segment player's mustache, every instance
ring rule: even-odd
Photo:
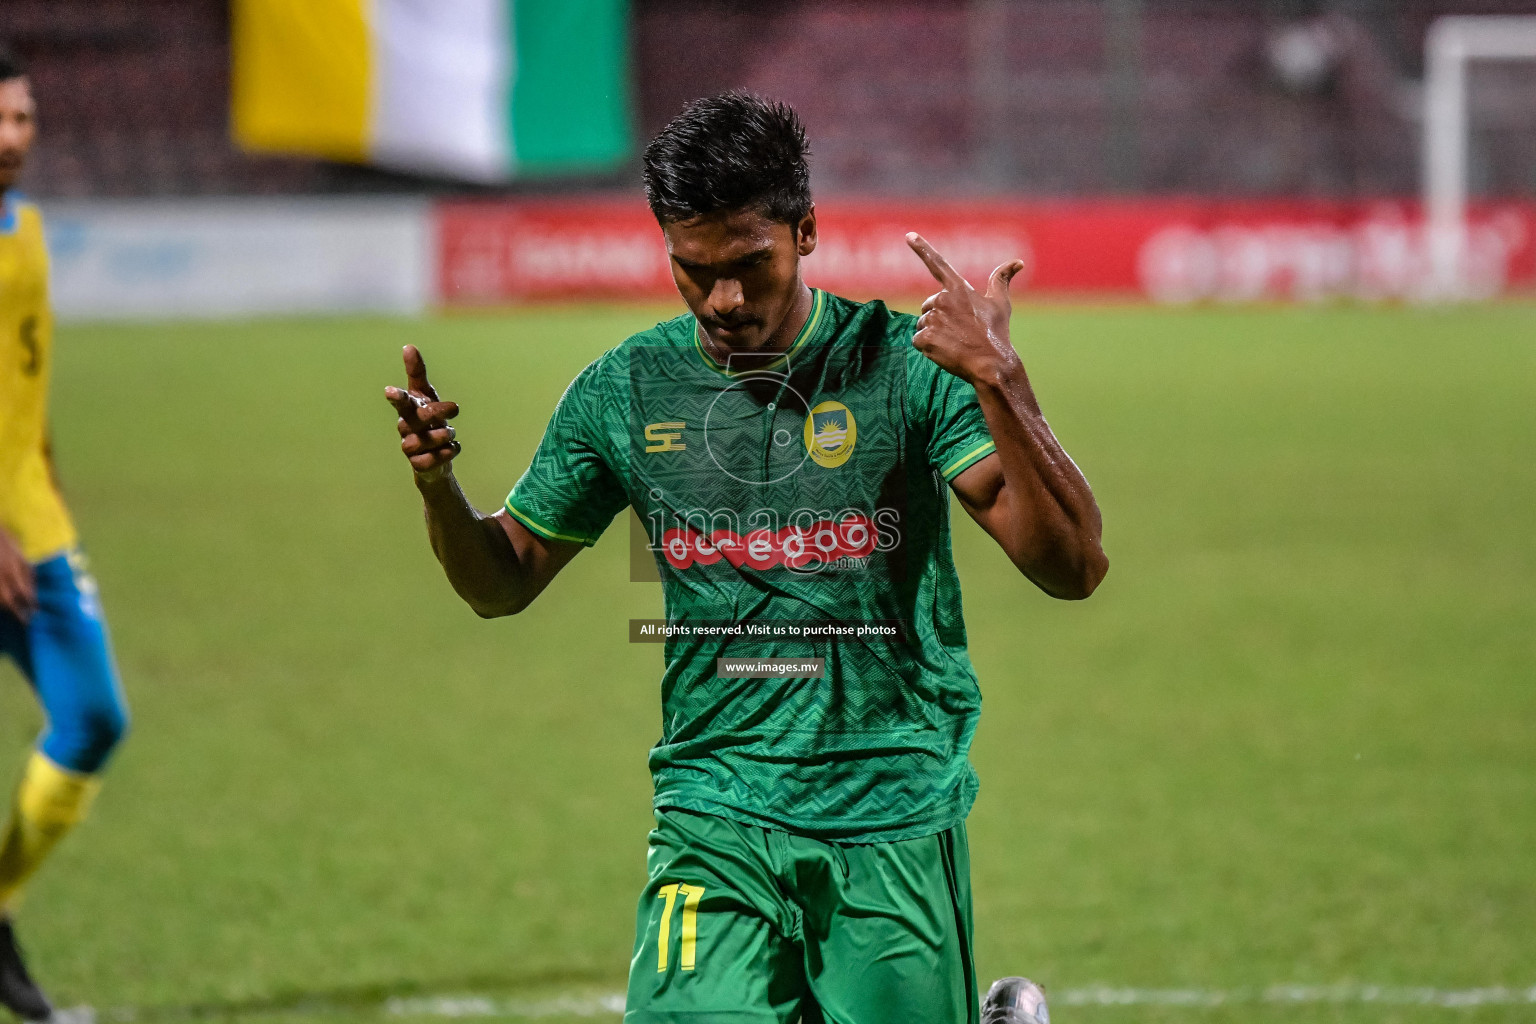
[[[750,325],[761,325],[761,319],[752,316],[727,318],[718,316],[709,316],[704,318],[704,323],[710,327],[733,330]]]

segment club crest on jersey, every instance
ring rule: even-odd
[[[857,428],[854,416],[846,406],[836,401],[824,401],[811,409],[804,426],[804,440],[810,457],[819,465],[825,468],[835,468],[846,462],[853,452],[857,437]]]

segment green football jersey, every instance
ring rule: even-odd
[[[950,547],[948,481],[995,449],[972,387],[934,364],[911,345],[916,319],[875,302],[860,304],[815,290],[812,314],[790,349],[766,366],[719,365],[700,344],[697,321],[689,314],[640,333],[599,357],[567,387],[531,463],[506,500],[507,511],[541,536],[592,545],[618,512],[631,505],[645,525],[662,579],[667,619],[690,630],[665,641],[661,738],[650,754],[656,805],[709,813],[827,840],[855,843],[896,841],[940,832],[964,820],[978,787],[967,757],[980,707]],[[824,659],[820,677],[732,678],[719,675],[717,658]],[[708,633],[698,627],[729,623],[736,631]]]

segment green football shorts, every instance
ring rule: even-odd
[[[648,883],[639,900],[636,939],[627,995],[626,1024],[893,1024],[977,1024],[979,1010],[972,947],[972,915],[967,841],[963,823],[937,835],[887,844],[839,845],[709,815],[669,809],[656,812],[657,827],[649,834]]]

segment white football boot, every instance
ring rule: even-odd
[[[1007,977],[997,980],[992,984],[982,1005],[980,1017],[981,1024],[1050,1024],[1047,1005],[1044,993],[1040,986],[1024,977]]]

